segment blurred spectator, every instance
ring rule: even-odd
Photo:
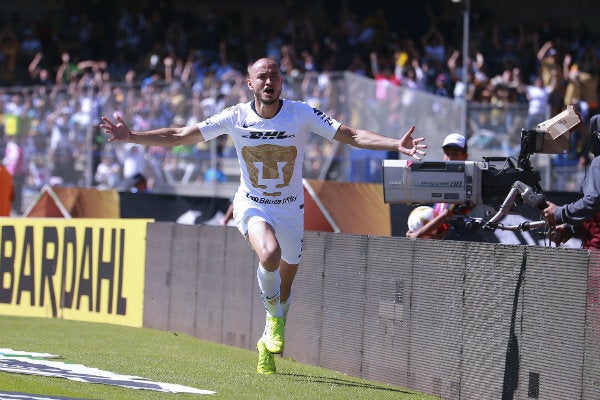
[[[558,53],[552,41],[546,41],[540,48],[537,54],[537,57],[540,63],[540,74],[543,86],[546,87],[553,85],[554,88],[549,97],[550,111],[551,115],[557,115],[562,109],[564,104],[563,93],[563,69],[561,65],[558,61]]]
[[[448,81],[447,77],[444,73],[440,73],[436,76],[435,81],[435,85],[433,90],[433,94],[444,97],[450,97],[450,93],[448,89]]]
[[[30,190],[38,191],[42,189],[49,181],[49,175],[45,163],[44,157],[40,155],[34,155],[29,163],[28,174],[26,181],[26,185]]]
[[[55,79],[56,84],[66,84],[75,81],[80,71],[77,65],[77,63],[72,61],[69,53],[65,51],[61,54],[61,63],[58,67]]]
[[[128,184],[128,188],[130,192],[135,193],[149,193],[149,187],[147,178],[141,173],[138,173],[129,179]]]
[[[21,40],[20,49],[27,59],[31,59],[35,54],[40,53],[43,49],[43,45],[41,41],[37,35],[36,29],[36,25],[34,20],[29,20],[26,27],[23,32],[23,37]]]
[[[50,72],[47,67],[42,65],[43,53],[39,52],[33,58],[28,67],[29,76],[32,84],[37,85],[50,85],[54,83],[53,77],[51,76]]]
[[[127,180],[139,174],[144,173],[146,164],[145,160],[144,147],[137,145],[129,145],[125,150],[125,156],[123,160],[123,178]]]
[[[423,62],[430,64],[437,62],[441,63],[446,61],[445,37],[439,32],[434,24],[430,24],[428,31],[421,37],[421,42],[424,53],[423,54]]]
[[[526,91],[526,97],[528,101],[528,111],[526,123],[526,129],[531,130],[535,129],[538,124],[546,120],[550,117],[549,106],[549,98],[556,85],[556,79],[552,79],[549,85],[544,88],[541,76],[535,76],[532,83],[526,86],[525,93]]]
[[[566,85],[564,100],[564,105],[576,105],[579,103],[584,121],[588,120],[590,115],[594,115],[598,112],[599,92],[600,60],[591,47],[587,46],[583,51],[582,57],[578,60],[573,60],[570,54],[565,55],[563,62],[563,75]]]
[[[391,64],[390,60],[384,57],[380,57],[375,53],[373,51],[370,55],[372,73],[375,80],[376,87],[376,91],[375,95],[378,100],[385,100],[389,98],[388,92],[391,87],[399,86],[401,82],[395,74],[394,69],[390,64]]]
[[[220,183],[228,181],[226,176],[222,170],[220,161],[217,161],[215,166],[211,166],[205,171],[204,176],[204,183],[212,183],[216,182]]]
[[[367,15],[364,20],[362,26],[362,31],[359,36],[358,40],[361,42],[370,44],[374,49],[380,49],[385,43],[389,37],[390,30],[386,13],[385,8],[380,6],[376,8],[373,12]]]
[[[0,163],[0,216],[10,216],[11,210],[11,204],[14,198],[14,193],[13,180],[12,176],[2,163]]]
[[[414,90],[425,90],[425,83],[424,85],[425,76],[423,71],[420,65],[418,60],[414,59],[410,61],[410,65],[406,64],[402,69],[402,74],[401,85]]]
[[[67,147],[61,147],[54,153],[53,162],[52,175],[50,179],[53,185],[70,186],[78,186],[82,184],[80,180],[80,172],[76,168],[75,162],[76,160],[73,153]]]
[[[12,206],[14,212],[20,215],[22,212],[22,195],[26,176],[25,163],[25,158],[19,135],[12,135],[7,137],[7,141],[5,150],[3,163],[7,171],[11,174],[13,182],[14,192]]]
[[[473,76],[471,69],[467,67],[468,74],[467,78],[467,82],[464,82],[463,72],[465,67],[463,66],[458,67],[458,61],[460,53],[458,50],[454,50],[448,58],[448,59],[446,64],[448,68],[450,78],[454,85],[453,97],[459,99],[466,99],[467,94],[469,90],[468,86],[472,84]]]
[[[19,53],[19,39],[17,33],[15,32],[13,24],[10,22],[0,29],[0,85],[10,85],[13,83],[16,76],[16,71]]]
[[[120,184],[121,180],[121,167],[118,163],[113,155],[109,153],[105,153],[102,157],[101,161],[98,165],[95,172],[95,180],[99,188],[104,189],[112,188],[116,188]]]

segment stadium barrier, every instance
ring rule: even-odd
[[[138,327],[142,327],[144,290],[146,230],[149,219],[91,218],[58,218],[54,217],[0,218],[0,314],[5,315],[40,317],[108,323]],[[62,196],[72,204],[77,204],[76,196]],[[90,198],[86,196],[82,204],[86,204]],[[51,207],[50,212],[56,211]]]
[[[348,374],[407,387],[449,399],[600,398],[600,254],[579,249],[485,243],[426,240],[349,233],[305,231],[303,262],[294,287],[294,303],[289,316],[285,356]],[[0,313],[114,323],[188,333],[202,339],[252,350],[263,329],[264,315],[255,278],[256,255],[235,228],[200,224],[188,225],[139,219],[87,218],[2,218],[0,248]]]
[[[579,249],[410,239],[329,232],[305,231],[303,261],[294,286],[294,302],[288,318],[284,356],[352,375],[403,386],[449,399],[546,398],[600,399],[598,379],[600,368],[600,254]],[[255,277],[257,258],[236,228],[154,222],[148,223],[143,326],[187,333],[202,339],[253,350],[263,328],[265,317]]]

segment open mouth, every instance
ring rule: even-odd
[[[263,91],[267,94],[273,94],[275,93],[275,89],[273,88],[267,88]]]

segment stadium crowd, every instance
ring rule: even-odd
[[[247,62],[266,55],[278,61],[289,82],[294,81],[298,90],[286,95],[307,100],[335,115],[336,104],[334,72],[348,71],[374,79],[377,87],[403,86],[441,96],[466,99],[471,103],[498,105],[516,104],[529,105],[528,129],[569,105],[575,105],[586,121],[598,111],[600,63],[600,39],[582,26],[569,25],[546,19],[528,25],[497,22],[490,18],[474,18],[471,27],[471,41],[466,85],[462,80],[461,27],[455,20],[428,8],[424,22],[425,30],[417,35],[395,27],[392,15],[382,6],[359,16],[345,1],[335,14],[316,7],[302,8],[300,2],[288,2],[279,16],[254,10],[206,9],[206,3],[184,2],[157,2],[150,7],[123,5],[106,16],[96,8],[98,2],[76,2],[77,7],[55,10],[42,18],[14,14],[0,19],[0,99],[3,146],[10,135],[22,149],[23,186],[36,190],[48,183],[71,185],[83,184],[85,158],[93,157],[93,186],[121,187],[128,179],[150,168],[151,180],[203,181],[202,168],[181,160],[209,151],[205,148],[163,149],[107,146],[96,124],[105,110],[134,109],[132,129],[191,123],[248,97],[244,79]],[[589,162],[585,140],[577,141],[573,158],[584,164]],[[219,144],[216,154],[223,155],[230,150],[227,142]],[[105,20],[109,17],[112,25],[108,29]],[[89,138],[93,137],[93,147],[89,150]]]

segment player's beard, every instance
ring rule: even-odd
[[[265,105],[272,105],[279,101],[280,94],[281,92],[274,89],[274,93],[268,97],[264,96],[262,90],[260,93],[256,93],[256,97],[258,101]]]
[[[259,100],[262,104],[266,105],[270,105],[275,104],[275,102],[279,99],[271,99],[267,100],[262,98],[259,98]]]

